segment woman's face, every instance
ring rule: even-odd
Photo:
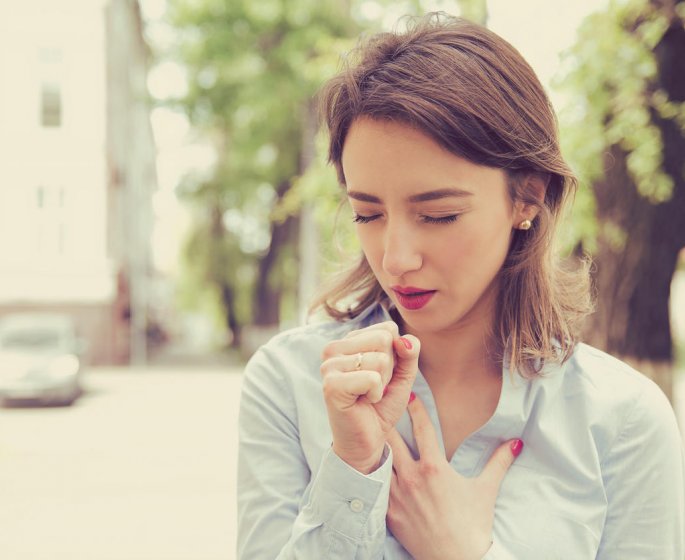
[[[496,291],[496,279],[506,257],[514,226],[521,217],[510,197],[503,170],[477,165],[448,152],[425,134],[402,124],[363,118],[354,122],[346,137],[342,157],[348,197],[355,215],[356,227],[363,251],[378,281],[396,306],[409,330],[417,332],[435,332],[462,327],[474,321],[491,320]]]

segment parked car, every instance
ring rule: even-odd
[[[73,321],[70,317],[60,314],[23,313],[4,316],[0,320],[0,401],[6,403],[21,402],[37,402],[42,404],[71,405],[82,393],[82,359],[85,348],[82,340],[78,338]]]

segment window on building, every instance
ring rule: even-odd
[[[62,53],[60,49],[54,48],[42,48],[39,52],[40,94],[40,113],[41,125],[44,127],[61,127],[63,118],[62,111],[62,84],[63,72]]]
[[[41,98],[41,124],[45,127],[57,127],[61,126],[62,119],[61,102],[61,93],[59,84],[55,83],[44,82],[42,85]]]
[[[37,254],[46,257],[57,257],[64,256],[68,251],[69,238],[66,202],[66,191],[64,187],[48,186],[37,186],[35,192],[35,208],[34,249]]]

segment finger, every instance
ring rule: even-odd
[[[415,462],[407,445],[399,433],[396,428],[392,428],[385,437],[392,450],[393,456],[393,468],[399,473],[406,472],[406,470],[416,463]]]
[[[393,347],[396,359],[394,364],[393,377],[392,381],[400,384],[412,386],[418,370],[418,363],[420,351],[420,341],[412,335],[405,335],[393,340]]]
[[[395,338],[399,337],[399,328],[397,324],[393,321],[384,321],[386,322],[376,323],[360,329],[353,330],[347,333],[344,338],[347,338],[356,336],[359,334],[367,332],[371,330],[377,330],[379,329],[386,330],[392,334],[394,339]]]
[[[362,352],[381,352],[392,353],[393,347],[393,335],[386,329],[368,329],[353,337],[340,339],[328,343],[324,349],[323,355],[325,359],[341,355],[353,355]]]
[[[408,409],[412,422],[414,435],[421,460],[436,461],[445,458],[439,443],[437,434],[426,408],[417,396],[408,404]]]
[[[519,439],[515,439],[504,443],[494,452],[478,478],[490,486],[493,491],[497,493],[503,479],[516,458],[520,454],[523,449],[523,441]]]
[[[369,371],[362,370],[350,372],[341,372],[337,371],[325,373],[323,380],[323,392],[326,403],[335,407],[341,411],[354,405],[360,396],[366,396],[372,402],[378,402],[382,396],[382,381],[379,373],[375,371]]]
[[[377,371],[383,376],[384,380],[389,378],[392,370],[392,361],[388,353],[382,352],[360,352],[352,355],[346,355],[331,357],[322,364],[322,369],[342,371],[347,372],[361,370],[372,370]]]

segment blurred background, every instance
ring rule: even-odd
[[[234,558],[236,427],[242,366],[256,348],[279,330],[302,323],[315,290],[357,251],[347,207],[341,207],[335,172],[325,165],[326,138],[318,132],[313,95],[361,35],[402,26],[400,16],[442,10],[482,22],[518,47],[542,80],[558,113],[564,152],[581,178],[581,187],[562,231],[560,249],[569,260],[591,253],[599,308],[587,326],[586,340],[632,363],[662,386],[683,424],[685,397],[685,62],[685,1],[679,0],[519,0],[323,0],[0,0],[0,461],[0,558],[10,560],[228,560]]]

